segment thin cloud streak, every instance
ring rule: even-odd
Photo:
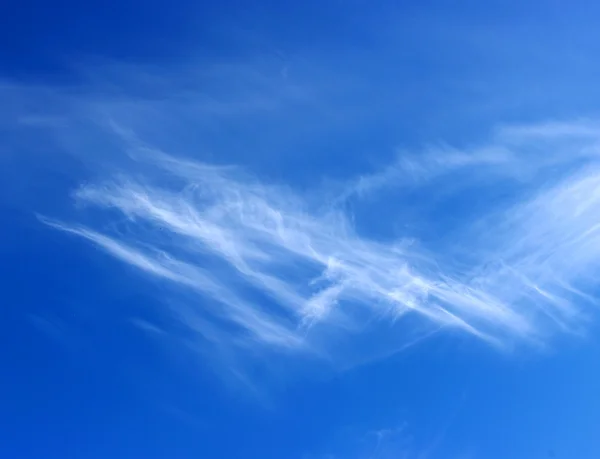
[[[167,280],[179,285],[202,293],[227,307],[226,317],[232,322],[241,325],[243,329],[260,338],[262,342],[282,347],[301,347],[302,343],[288,332],[281,324],[276,323],[240,298],[209,275],[205,270],[173,258],[166,252],[150,248],[143,251],[91,230],[67,225],[40,217],[41,221],[54,228],[74,234],[87,239],[118,259],[153,276]],[[216,308],[211,313],[216,316],[222,314]]]
[[[247,347],[331,355],[341,348],[360,347],[360,335],[378,341],[383,354],[439,329],[457,329],[503,349],[519,341],[542,344],[555,331],[580,332],[587,319],[581,306],[595,303],[590,280],[597,269],[600,252],[600,163],[595,153],[600,136],[591,122],[505,128],[486,146],[466,152],[443,149],[401,161],[380,174],[351,182],[340,200],[360,200],[366,190],[382,199],[399,176],[419,175],[411,186],[435,194],[443,206],[447,181],[460,174],[460,186],[453,182],[453,193],[460,195],[468,207],[473,188],[484,182],[489,187],[512,187],[513,194],[505,200],[491,200],[483,211],[478,207],[460,223],[454,237],[434,251],[408,240],[380,241],[358,233],[341,206],[328,206],[326,211],[316,209],[292,189],[264,183],[234,167],[218,167],[189,159],[179,159],[128,138],[128,149],[145,173],[129,170],[104,182],[82,186],[75,194],[76,201],[127,217],[115,230],[103,233],[81,226],[42,220],[53,227],[87,239],[120,260],[148,274],[198,294],[198,315],[223,325],[215,338],[213,323],[207,336]],[[405,320],[415,317],[427,326],[416,335]],[[380,332],[391,327],[392,333]]]

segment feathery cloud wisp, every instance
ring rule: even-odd
[[[168,155],[128,138],[128,148],[138,160],[150,165],[142,175],[128,169],[118,176],[79,188],[74,197],[80,202],[122,214],[125,222],[105,233],[75,225],[43,220],[52,226],[83,237],[129,265],[199,295],[198,306],[193,310],[208,323],[217,321],[206,335],[242,346],[328,354],[343,347],[362,348],[366,337],[377,343],[378,353],[400,346],[441,327],[458,329],[501,347],[520,339],[540,342],[555,330],[578,331],[583,319],[582,304],[594,303],[590,281],[600,258],[600,162],[597,155],[600,130],[591,122],[509,128],[500,131],[489,145],[470,151],[432,150],[421,156],[405,157],[383,173],[353,181],[340,199],[358,204],[367,191],[384,200],[390,189],[409,186],[437,199],[428,224],[436,225],[447,199],[459,197],[467,210],[463,219],[453,225],[452,236],[435,245],[435,250],[405,238],[392,241],[375,240],[357,232],[341,206],[313,206],[290,188],[264,183],[233,167],[219,167]],[[494,192],[486,203],[468,208],[479,189],[507,192],[501,199]],[[413,179],[409,182],[393,183],[400,177]],[[437,230],[444,233],[443,222]]]

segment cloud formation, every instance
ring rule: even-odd
[[[216,75],[240,74],[252,102],[265,96],[277,104],[248,103],[243,110],[216,110],[188,79],[174,82],[146,76],[134,92],[131,78],[120,93],[107,98],[102,88],[81,93],[7,85],[17,102],[23,99],[36,109],[15,115],[14,139],[35,128],[56,137],[61,148],[76,148],[96,175],[72,193],[81,212],[62,219],[45,211],[40,220],[51,227],[85,239],[126,264],[185,295],[185,306],[170,308],[179,320],[206,342],[237,349],[284,352],[363,361],[393,353],[439,331],[457,331],[504,349],[521,342],[543,344],[556,332],[582,333],[596,302],[593,287],[600,251],[598,240],[600,123],[584,120],[500,127],[482,144],[467,149],[442,145],[398,153],[396,161],[381,170],[347,178],[340,187],[323,186],[324,173],[315,178],[310,193],[283,178],[276,183],[237,165],[212,164],[191,151],[178,134],[210,125],[212,116],[234,124],[260,113],[273,119],[291,103],[290,111],[315,103],[318,91],[304,89],[286,75],[279,87],[242,68],[232,67],[202,76],[204,82],[217,81]],[[371,231],[372,224],[393,227],[393,238]],[[48,114],[34,102],[39,99],[50,101],[54,111]],[[170,149],[147,139],[173,139]],[[170,96],[163,98],[148,97],[157,87]],[[117,169],[101,166],[106,157],[119,165]],[[170,85],[186,88],[182,93],[169,93]],[[218,93],[225,96],[227,84],[220,82]],[[258,81],[270,88],[267,95]]]
[[[315,207],[292,188],[263,182],[234,167],[215,166],[191,159],[171,156],[129,137],[128,151],[144,165],[79,188],[74,195],[77,202],[103,210],[113,223],[110,232],[44,219],[50,226],[83,237],[134,268],[199,295],[194,311],[209,328],[196,330],[215,340],[225,340],[238,346],[329,354],[341,343],[350,344],[364,335],[381,340],[380,351],[389,344],[398,347],[439,328],[460,330],[501,348],[522,340],[541,343],[555,330],[577,332],[584,323],[585,304],[595,303],[590,286],[600,258],[600,172],[597,152],[600,130],[591,122],[512,127],[501,130],[489,145],[466,152],[443,148],[405,157],[383,172],[352,181],[336,204]],[[439,232],[443,232],[444,209],[452,199],[468,209],[459,223],[453,223],[453,236],[430,248],[409,237],[383,241],[358,233],[340,201],[354,200],[358,206],[366,191],[386,200],[386,189],[403,194],[405,186],[422,191],[436,203],[429,225],[440,223]],[[471,200],[479,193],[491,200],[470,210]]]

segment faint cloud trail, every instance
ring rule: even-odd
[[[401,348],[440,328],[460,330],[502,348],[522,340],[540,344],[556,329],[578,333],[585,321],[581,307],[584,300],[594,302],[590,281],[600,259],[600,161],[598,157],[599,129],[591,121],[509,127],[499,130],[489,145],[462,152],[446,148],[404,157],[382,172],[350,183],[342,198],[359,200],[367,192],[385,200],[387,191],[409,186],[434,196],[443,206],[446,195],[460,196],[466,204],[483,182],[486,189],[507,187],[515,193],[507,200],[490,201],[482,213],[479,209],[458,225],[457,238],[433,251],[408,241],[378,241],[357,233],[342,207],[330,206],[327,211],[317,210],[292,189],[263,182],[234,167],[219,167],[193,160],[178,158],[147,146],[129,134],[126,149],[144,169],[123,170],[120,175],[81,187],[74,195],[78,202],[126,217],[125,223],[111,232],[104,233],[78,225],[42,219],[48,225],[89,240],[113,256],[151,276],[163,279],[211,300],[196,309],[199,316],[235,325],[234,329],[222,327],[220,339],[235,345],[330,355],[363,347],[366,339],[380,341],[375,354]],[[415,334],[410,325],[415,317],[426,325]],[[466,254],[460,264],[454,258],[456,252]]]

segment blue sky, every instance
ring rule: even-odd
[[[50,4],[35,0],[3,5],[0,56],[0,263],[3,300],[0,310],[0,456],[21,458],[466,459],[590,459],[600,457],[600,379],[596,279],[600,271],[600,180],[599,7],[588,2],[366,2],[362,1],[250,2],[62,2]]]

